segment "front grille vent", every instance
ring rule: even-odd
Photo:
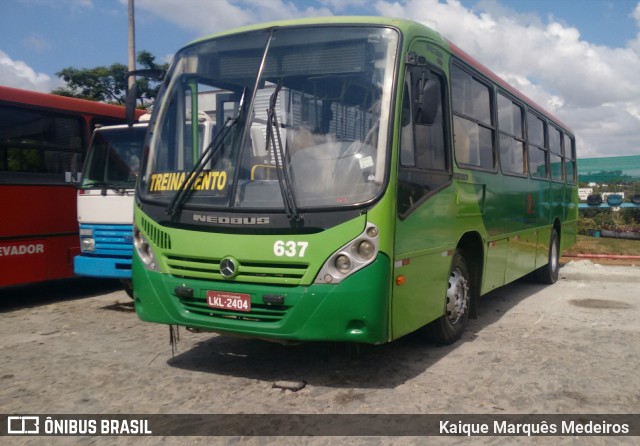
[[[170,235],[159,228],[148,220],[142,217],[141,221],[142,229],[147,235],[153,243],[161,249],[171,249],[171,242]]]
[[[238,282],[287,285],[298,286],[307,271],[308,265],[304,264],[271,263],[239,260],[237,275],[232,280]],[[165,256],[166,262],[171,274],[177,277],[207,280],[227,280],[220,273],[220,264],[221,258],[211,257],[189,257],[170,254]]]

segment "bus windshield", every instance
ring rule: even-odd
[[[95,131],[83,173],[83,177],[80,187],[84,189],[99,188],[133,189],[138,175],[147,126],[144,124],[131,127],[125,126],[104,127]]]
[[[157,115],[148,155],[141,178],[140,190],[141,198],[167,204],[171,214],[182,207],[264,209],[271,211],[323,209],[365,203],[379,195],[384,185],[387,157],[389,114],[399,38],[397,31],[392,28],[355,26],[333,27],[315,26],[264,30],[200,41],[177,53]],[[203,125],[193,125],[205,120],[212,123],[203,135]]]

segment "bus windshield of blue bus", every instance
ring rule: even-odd
[[[133,127],[123,126],[105,127],[95,131],[84,168],[83,177],[80,187],[84,189],[99,188],[133,189],[138,175],[147,125],[137,125]]]

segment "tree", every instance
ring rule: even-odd
[[[125,64],[115,63],[108,67],[102,66],[90,69],[81,69],[70,67],[66,68],[55,74],[66,82],[66,86],[52,91],[53,94],[118,104],[124,104],[127,91],[127,76],[128,70]],[[160,85],[159,81],[153,79],[141,78],[136,80],[138,87],[137,98],[142,108],[148,108],[153,102],[157,96]],[[153,55],[147,51],[140,51],[137,56],[137,61],[142,68],[167,70],[168,64],[157,64]]]
[[[154,101],[158,94],[160,87],[160,83],[157,79],[145,78],[143,77],[136,80],[138,87],[138,98],[142,101],[146,100],[149,101]],[[169,66],[169,63],[159,64],[155,63],[155,57],[149,51],[142,51],[138,53],[137,60],[141,66],[148,69],[161,70],[168,70]]]

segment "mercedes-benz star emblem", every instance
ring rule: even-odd
[[[226,278],[231,278],[235,276],[237,268],[236,262],[231,258],[223,258],[220,263],[220,273]]]

